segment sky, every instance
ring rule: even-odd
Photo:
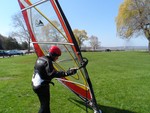
[[[59,0],[61,6],[70,24],[72,29],[77,29],[86,31],[89,37],[93,35],[97,37],[101,43],[101,46],[107,47],[126,46],[145,46],[149,45],[147,39],[141,36],[141,37],[131,39],[130,41],[126,41],[122,39],[117,36],[115,18],[117,17],[120,4],[123,3],[123,0],[116,0],[112,1],[108,0]],[[9,36],[9,33],[14,29],[12,26],[12,16],[17,13],[20,12],[20,8],[18,2],[18,0],[2,0],[0,6],[0,15],[1,13],[0,22],[0,34],[4,36]]]

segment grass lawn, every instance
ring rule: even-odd
[[[92,82],[96,98],[99,106],[103,113],[149,113],[150,103],[150,69],[150,54],[143,52],[87,52],[82,55],[88,58],[89,62],[87,66],[88,71]],[[37,57],[34,54],[32,55],[19,56],[7,58],[0,58],[0,113],[37,113],[39,106],[39,102],[37,97],[32,90],[31,83],[31,78],[32,76],[34,63]],[[51,113],[86,113],[86,108],[80,99],[75,95],[55,80],[53,80],[56,86],[51,86]],[[93,113],[92,109],[88,109],[88,113]]]

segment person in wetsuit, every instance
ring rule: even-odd
[[[59,78],[68,76],[73,75],[78,71],[75,69],[70,69],[66,72],[62,71],[57,71],[53,66],[53,62],[54,62],[59,58],[57,57],[61,56],[61,50],[56,46],[52,46],[49,50],[49,56],[43,56],[38,58],[35,63],[34,69],[34,73],[32,79],[32,84],[33,90],[37,95],[39,99],[40,103],[40,108],[38,113],[50,113],[50,85],[48,84],[53,83],[50,81],[54,78]]]

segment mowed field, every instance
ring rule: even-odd
[[[126,52],[87,52],[83,53],[83,56],[88,58],[89,62],[87,66],[87,70],[88,70],[91,81],[92,81],[93,87],[98,104],[103,113],[150,113],[149,109],[150,107],[150,55],[146,52],[135,52],[130,51]],[[31,79],[33,71],[34,63],[37,58],[35,54],[30,55],[18,56],[7,58],[0,58],[0,113],[37,113],[39,108],[39,102],[37,97],[32,90],[31,83]],[[55,80],[53,80],[56,86],[51,86],[51,113],[86,113],[86,108],[84,104],[81,99],[80,99],[75,95]],[[93,111],[88,107],[88,113],[93,113]]]

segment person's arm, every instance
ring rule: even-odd
[[[69,76],[76,74],[77,70],[78,69],[68,69],[68,71],[67,72],[61,71],[54,71],[52,76],[55,78],[59,78]]]
[[[69,76],[75,74],[77,71],[77,69],[73,69],[73,68],[68,70],[67,72],[63,71],[59,71],[55,70],[55,68],[53,66],[52,61],[48,61],[47,63],[48,63],[46,67],[48,78],[49,79],[55,78],[59,78]]]

